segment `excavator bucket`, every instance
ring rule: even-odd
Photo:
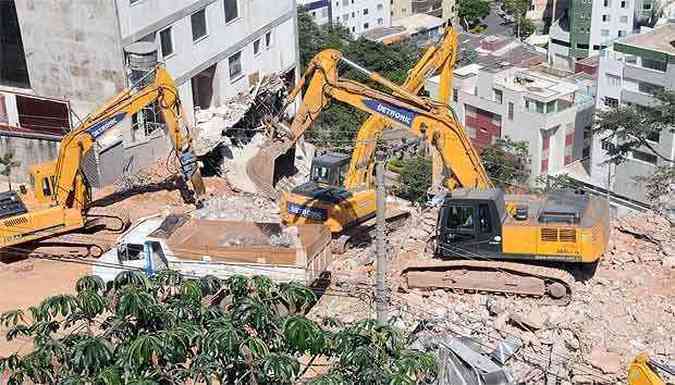
[[[262,147],[254,157],[250,159],[246,166],[246,171],[250,179],[255,185],[259,193],[275,200],[279,198],[281,193],[278,186],[279,182],[285,178],[294,175],[296,171],[294,163],[295,159],[295,143],[291,141],[284,141],[282,142],[273,142],[268,145]]]

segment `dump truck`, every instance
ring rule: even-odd
[[[99,276],[106,282],[114,279],[121,271],[130,270],[142,271],[151,276],[164,269],[174,270],[188,277],[201,277],[209,275],[223,279],[238,274],[247,276],[264,275],[277,282],[295,281],[310,285],[326,275],[334,259],[330,247],[331,233],[324,225],[312,224],[286,227],[278,223],[239,222],[191,218],[187,215],[154,215],[140,220],[119,237],[114,247],[101,256],[93,268],[93,274]]]

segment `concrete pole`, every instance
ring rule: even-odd
[[[376,301],[377,321],[379,325],[384,325],[387,318],[387,306],[386,295],[385,278],[387,266],[386,265],[385,229],[386,223],[386,192],[385,183],[384,152],[377,152],[376,175],[376,256],[377,260],[376,291]]]

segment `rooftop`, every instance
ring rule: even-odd
[[[632,35],[621,40],[617,41],[617,43],[634,46],[639,48],[653,50],[675,56],[675,23],[669,23],[655,28],[648,32]]]
[[[422,13],[392,20],[392,27],[382,27],[369,30],[363,34],[364,37],[371,40],[380,41],[397,37],[411,36],[421,31],[445,27],[445,21],[441,18]]]
[[[563,96],[575,93],[578,89],[577,85],[565,81],[536,71],[513,68],[502,73],[495,77],[494,84],[511,90],[525,92],[530,96],[543,101],[550,101]]]

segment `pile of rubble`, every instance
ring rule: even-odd
[[[204,207],[194,212],[193,217],[200,219],[217,219],[229,221],[239,221],[269,223],[280,223],[279,210],[275,203],[265,198],[259,196],[248,194],[241,194],[239,195],[213,198],[204,202]]]
[[[672,359],[675,355],[675,292],[671,289],[675,278],[675,270],[669,266],[675,240],[671,226],[666,220],[652,213],[632,215],[612,221],[612,240],[606,255],[593,272],[578,268],[572,271],[577,280],[573,285],[571,302],[565,306],[549,303],[547,299],[489,294],[458,293],[441,290],[425,291],[391,292],[390,314],[396,325],[407,330],[448,338],[469,338],[473,343],[465,343],[480,355],[487,356],[504,343],[516,351],[500,367],[507,375],[509,384],[606,384],[625,383],[629,362],[643,350],[655,359]],[[359,261],[372,264],[373,247],[363,247],[349,251],[334,280],[335,296],[324,298],[315,311],[315,317],[334,317],[346,322],[373,316],[372,287],[374,283],[374,270],[358,265]],[[395,268],[410,260],[430,257],[430,253],[424,251],[425,244],[435,225],[435,209],[421,210],[410,219],[410,224],[390,235],[390,262]],[[354,276],[349,276],[350,269],[359,273],[360,281],[354,284]],[[466,377],[453,383],[474,383]]]

